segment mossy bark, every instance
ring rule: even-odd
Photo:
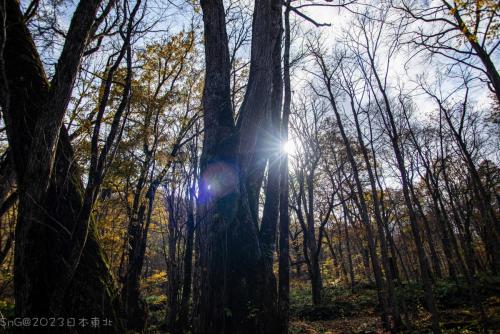
[[[3,91],[8,93],[2,99],[5,120],[19,187],[19,211],[16,232],[14,281],[15,285],[16,315],[20,317],[39,317],[92,318],[109,319],[113,324],[102,328],[102,332],[120,332],[122,327],[119,315],[119,302],[114,281],[98,242],[95,226],[95,222],[91,221],[81,258],[62,299],[62,304],[49,307],[58,287],[57,283],[68,268],[68,255],[72,247],[72,236],[83,201],[83,188],[80,171],[75,162],[74,154],[64,125],[60,128],[51,175],[48,188],[39,190],[45,194],[40,202],[34,203],[28,195],[32,186],[30,178],[25,175],[27,165],[33,157],[31,150],[32,142],[43,138],[34,138],[35,128],[42,114],[39,109],[46,105],[49,94],[49,84],[46,77],[35,46],[25,23],[17,1],[8,0],[2,9],[6,17],[6,41],[3,55],[4,65]],[[25,215],[33,205],[39,206],[44,214],[35,217]],[[42,328],[24,328],[28,332],[43,332]],[[55,328],[66,333],[69,328]],[[46,332],[55,333],[54,328],[46,329]],[[78,332],[92,331],[80,327]]]

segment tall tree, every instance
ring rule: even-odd
[[[252,35],[250,74],[246,92],[236,125],[230,97],[230,63],[223,2],[219,0],[202,0],[201,4],[205,31],[205,50],[206,72],[203,102],[205,130],[200,168],[201,177],[198,215],[200,224],[200,263],[202,272],[196,329],[197,333],[272,333],[276,322],[275,300],[263,287],[269,286],[270,275],[266,270],[263,254],[258,238],[256,200],[259,190],[262,170],[256,165],[259,160],[256,151],[258,134],[271,110],[271,97],[273,93],[273,75],[275,66],[273,62],[281,28],[281,5],[280,1],[260,0],[255,1]]]
[[[2,83],[2,108],[7,127],[9,142],[13,150],[13,157],[19,188],[19,211],[16,232],[15,279],[16,313],[20,316],[94,316],[97,312],[113,321],[115,330],[122,328],[119,311],[116,287],[97,240],[94,222],[78,220],[83,204],[82,183],[79,169],[74,160],[74,153],[62,120],[68,104],[76,74],[96,20],[97,11],[102,1],[81,1],[76,7],[56,69],[54,78],[49,84],[17,0],[2,2],[1,13],[3,18]],[[78,254],[78,262],[73,256],[76,250]],[[61,283],[67,288],[61,291]],[[51,303],[57,299],[61,303]]]

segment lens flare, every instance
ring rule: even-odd
[[[284,143],[283,142],[282,148],[283,152],[290,155],[295,153],[296,149],[294,142],[290,140],[289,140]]]

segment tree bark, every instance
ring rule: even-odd
[[[12,148],[14,162],[19,188],[20,206],[16,230],[15,279],[16,313],[19,317],[63,316],[68,317],[92,317],[98,315],[109,318],[113,323],[112,331],[120,332],[122,327],[116,287],[96,238],[95,222],[91,221],[78,265],[66,291],[60,304],[54,310],[47,307],[59,288],[55,283],[60,281],[69,261],[67,255],[74,245],[71,232],[78,228],[77,218],[83,203],[81,175],[74,158],[72,149],[65,127],[61,126],[62,116],[65,110],[90,26],[94,21],[98,2],[83,2],[76,8],[75,17],[83,10],[84,15],[72,21],[71,25],[79,25],[79,29],[71,27],[57,70],[57,83],[50,88],[37,52],[26,26],[17,1],[9,0],[1,11],[6,14],[7,38],[3,55],[4,59],[2,90],[8,92],[8,96],[2,98],[5,113],[9,142]],[[47,130],[47,143],[38,135],[45,135]]]
[[[279,330],[280,334],[288,334],[289,311],[290,271],[289,248],[289,225],[290,221],[289,214],[289,181],[288,158],[288,154],[282,154],[280,164],[280,196],[279,219],[279,273],[278,296],[278,311],[280,319]],[[289,119],[291,104],[290,56],[290,9],[286,7],[284,17],[284,53],[283,60],[284,90],[283,113],[281,121],[281,144],[288,142],[288,133]],[[287,5],[291,2],[287,0]]]
[[[276,8],[282,9],[278,1],[256,0],[253,24],[251,65],[248,85],[237,127],[234,123],[230,94],[230,64],[223,3],[219,0],[202,0],[201,4],[205,31],[205,51],[206,71],[203,101],[205,130],[202,156],[200,162],[201,177],[198,204],[201,275],[199,304],[197,308],[195,333],[273,333],[276,322],[276,307],[267,303],[268,293],[262,288],[268,286],[269,277],[258,238],[256,209],[251,205],[252,194],[257,192],[248,178],[255,162],[257,135],[269,110],[272,90],[273,54],[279,33],[276,24]]]
[[[188,329],[189,311],[189,300],[191,296],[192,274],[193,252],[193,244],[195,228],[194,201],[195,184],[189,189],[188,202],[187,222],[186,227],[187,231],[186,240],[186,247],[184,256],[183,281],[181,304],[179,316],[179,327],[182,329]],[[196,163],[194,168],[195,172],[197,168]],[[195,173],[193,179],[197,178]]]

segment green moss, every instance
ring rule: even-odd
[[[0,317],[4,317],[8,319],[13,318],[14,318],[14,307],[15,307],[14,303],[11,302],[7,300],[1,299],[0,302]]]

